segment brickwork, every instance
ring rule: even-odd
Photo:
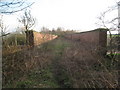
[[[77,33],[65,35],[65,37],[69,39],[78,41],[82,43],[86,43],[89,47],[91,45],[92,47],[96,49],[103,54],[106,54],[107,38],[107,30],[105,29],[95,29],[97,30],[87,31],[88,32]],[[44,34],[32,31],[27,31],[26,34],[26,40],[27,44],[31,46],[38,45],[40,44],[54,39],[58,37],[56,35],[48,34]]]
[[[34,35],[33,37],[33,31],[27,31],[25,32],[26,34],[26,44],[32,46],[33,46],[34,42],[34,37],[33,39]]]
[[[107,30],[105,29],[98,29],[90,31],[79,33],[65,35],[66,38],[73,40],[79,41],[79,42],[88,44],[88,46],[91,45],[99,50],[99,52],[104,53],[102,54],[106,54],[106,50],[107,40]]]
[[[48,34],[43,34],[38,32],[32,31],[26,31],[26,43],[31,46],[33,46],[41,44],[54,39],[58,37],[56,35]]]

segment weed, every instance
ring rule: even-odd
[[[116,62],[99,54],[95,50],[95,49],[92,44],[81,43],[76,41],[67,40],[63,38],[59,38],[54,40],[50,42],[42,44],[43,45],[27,50],[28,49],[24,50],[21,51],[3,55],[3,87],[28,88],[34,87],[35,88],[103,88],[107,87],[112,88],[117,86],[117,73],[116,69],[117,61],[116,59]],[[20,78],[19,79],[19,80],[16,79]]]

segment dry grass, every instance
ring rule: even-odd
[[[25,76],[31,72],[35,70],[39,70],[39,71],[43,69],[45,67],[49,65],[50,61],[51,57],[52,58],[50,54],[48,52],[40,50],[41,49],[37,50],[39,49],[35,47],[36,48],[26,49],[27,48],[23,49],[17,49],[16,51],[15,47],[13,50],[15,49],[15,52],[11,52],[11,53],[6,51],[6,53],[3,53],[3,66],[2,64],[3,72],[3,87],[7,85],[5,84],[9,84],[11,83],[15,84],[17,82],[15,81],[20,81],[24,80]],[[12,46],[10,49],[12,50]]]
[[[104,61],[108,61],[109,63],[109,59],[108,59],[103,56],[99,54],[94,50],[96,49],[92,47],[94,46],[89,44],[84,43],[80,43],[76,42],[77,43],[72,44],[72,47],[66,48],[64,51],[62,58],[61,62],[60,60],[61,65],[63,65],[73,82],[73,87],[76,88],[113,88],[117,87],[118,83],[117,75],[117,71],[113,68],[112,69],[108,69],[108,67],[104,62]]]
[[[14,84],[13,87],[16,87],[16,82],[22,81],[26,80],[27,76],[30,72],[37,71],[41,71],[43,70],[50,65],[51,65],[51,68],[50,68],[54,77],[59,83],[60,86],[63,87],[83,88],[113,88],[117,87],[118,84],[117,79],[118,78],[116,69],[114,65],[112,64],[110,59],[106,58],[100,54],[97,53],[96,48],[94,48],[92,44],[81,43],[74,41],[67,40],[63,38],[59,38],[57,39],[52,41],[48,43],[42,45],[38,47],[36,47],[29,49],[19,49],[15,50],[14,51],[15,47],[12,48],[12,47],[3,53],[3,87],[5,87],[11,83]],[[47,76],[43,74],[44,78],[49,76],[49,73]],[[13,52],[11,54],[10,52],[13,48]],[[10,54],[5,54],[8,53]]]
[[[17,45],[8,46],[10,45],[6,46],[3,45],[2,51],[3,55],[11,54],[16,52],[21,51],[28,48],[27,47],[26,45],[19,45],[15,46]]]

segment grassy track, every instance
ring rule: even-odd
[[[99,88],[110,87],[114,87],[116,84],[117,80],[115,68],[111,68],[111,62],[110,60],[98,55],[92,51],[92,46],[87,47],[87,44],[77,43],[79,42],[69,40],[60,37],[54,40],[35,47],[30,49],[17,52],[9,54],[3,55],[3,88],[92,88]],[[115,66],[116,62],[114,62]]]

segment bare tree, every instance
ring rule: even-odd
[[[30,3],[29,3],[25,0],[0,0],[0,13],[9,14],[13,13],[24,10],[25,9],[29,7],[34,4],[34,2]]]
[[[29,40],[30,42],[29,38],[30,40],[29,36],[28,38],[29,32],[28,32],[35,24],[36,19],[33,17],[32,16],[30,10],[25,10],[24,15],[19,19],[18,20],[19,22],[23,24],[26,34],[26,44],[29,45]]]
[[[98,21],[100,21],[95,24],[97,24],[102,28],[106,28],[108,30],[109,34],[110,41],[109,39],[110,53],[112,57],[113,53],[116,53],[114,52],[118,49],[116,48],[118,47],[114,48],[114,50],[111,48],[115,46],[112,46],[115,44],[114,40],[114,36],[112,35],[112,31],[114,31],[118,32],[119,28],[118,30],[118,21],[119,17],[118,16],[111,19],[107,19],[107,16],[111,14],[109,13],[111,13],[115,10],[118,9],[117,5],[111,7],[109,7],[108,10],[107,10],[102,13],[101,14],[98,18]]]
[[[107,28],[109,32],[110,42],[109,41],[110,49],[111,63],[112,66],[114,63],[114,61],[117,61],[118,65],[117,63],[116,68],[118,71],[118,87],[120,86],[119,82],[120,84],[120,80],[119,77],[120,79],[119,75],[120,77],[119,73],[120,75],[119,67],[120,66],[119,63],[120,65],[119,58],[120,58],[119,54],[116,53],[119,53],[120,41],[120,35],[119,37],[120,33],[120,23],[119,25],[120,18],[119,13],[120,15],[119,11],[120,13],[119,9],[120,11],[119,7],[120,9],[119,4],[120,2],[117,2],[115,6],[111,7],[106,11],[101,14],[99,18],[98,16],[98,18],[100,22],[99,23],[102,27]],[[118,13],[118,16],[117,16],[113,18],[108,20],[108,18],[106,21],[107,13],[109,16],[111,12],[117,9]],[[115,35],[117,36],[112,35],[111,31],[115,31],[119,33]],[[114,41],[115,39],[115,43]]]
[[[34,16],[33,18],[29,9],[29,11],[26,10],[24,13],[24,15],[19,19],[17,20],[20,22],[24,25],[25,30],[27,31],[35,25],[36,18],[35,20]]]
[[[5,36],[9,35],[10,33],[7,32],[7,26],[4,25],[3,20],[3,15],[1,15],[0,18],[0,30],[1,34],[0,37],[1,37],[3,42],[2,42],[4,45],[4,40],[3,40]]]

